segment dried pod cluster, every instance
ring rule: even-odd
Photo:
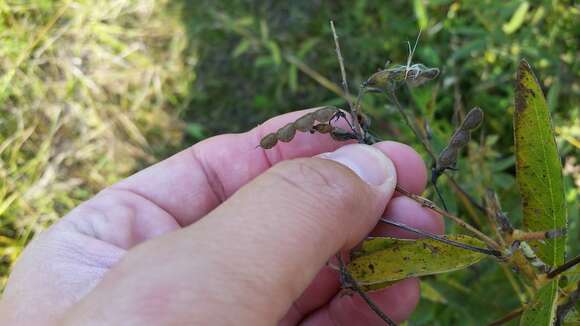
[[[482,122],[484,117],[484,113],[478,106],[469,111],[459,127],[455,131],[446,147],[442,151],[437,159],[434,174],[438,175],[446,169],[454,169],[457,161],[460,150],[465,146],[466,146],[470,139],[471,132],[479,127]]]
[[[361,86],[368,91],[376,91],[380,92],[384,91],[393,90],[399,83],[406,82],[411,86],[415,87],[434,79],[439,75],[439,68],[429,68],[422,64],[415,64],[408,66],[398,65],[394,67],[378,71],[369,77]]]
[[[332,138],[339,141],[343,141],[353,139],[357,139],[355,135],[351,132],[341,128],[332,126],[330,121],[347,116],[344,112],[338,108],[333,106],[326,106],[320,108],[301,117],[295,121],[287,124],[279,129],[274,133],[268,134],[261,139],[259,146],[265,149],[269,149],[275,146],[278,141],[285,142],[290,142],[294,137],[297,131],[315,133],[330,134]],[[369,125],[371,121],[367,119]]]

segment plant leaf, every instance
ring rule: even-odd
[[[360,249],[352,253],[351,260],[347,267],[348,271],[365,291],[380,289],[390,285],[394,282],[406,278],[443,273],[462,269],[478,262],[487,255],[481,253],[463,249],[430,239],[409,240],[384,237],[379,237],[364,241]],[[484,243],[477,239],[464,235],[449,235],[445,238],[473,246],[485,247]]]
[[[520,320],[520,325],[525,326],[529,325],[542,326],[550,326],[554,324],[557,304],[558,278],[556,278],[545,285],[537,292],[533,300],[525,310]]]
[[[531,5],[526,1],[521,3],[514,13],[509,22],[508,22],[502,26],[502,30],[507,34],[511,34],[518,30],[522,25],[525,19],[529,9]]]
[[[522,60],[518,68],[516,88],[516,109],[514,115],[516,164],[516,176],[521,195],[523,207],[523,219],[524,227],[530,231],[543,231],[566,228],[567,221],[561,164],[551,124],[551,120],[543,93],[536,78],[527,62]],[[540,259],[550,266],[561,265],[565,259],[565,235],[557,238],[544,241],[530,241],[530,244]]]

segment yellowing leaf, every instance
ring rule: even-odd
[[[516,108],[514,116],[516,163],[516,175],[523,206],[523,216],[524,227],[530,231],[544,231],[565,228],[567,223],[566,211],[561,164],[551,124],[551,120],[543,93],[527,61],[521,60],[517,74],[516,93]],[[550,266],[561,265],[565,259],[565,235],[557,238],[544,241],[531,241],[530,244],[540,259]]]
[[[364,290],[374,290],[384,288],[396,281],[411,277],[415,277],[443,273],[462,269],[478,262],[487,255],[481,253],[463,249],[430,239],[409,240],[381,237],[364,241],[359,251],[353,252],[352,259],[347,267],[348,271]],[[484,243],[474,238],[464,235],[448,235],[448,239],[474,246],[485,247]]]
[[[550,326],[554,324],[555,318],[558,284],[558,277],[545,285],[537,292],[532,302],[528,306],[524,312],[520,320],[520,326],[526,326],[530,325],[539,326]]]

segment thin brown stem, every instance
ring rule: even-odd
[[[336,51],[337,56],[339,63],[341,75],[343,90],[346,96],[347,101],[349,105],[351,117],[354,126],[354,130],[357,134],[360,142],[362,142],[364,137],[363,130],[358,119],[358,104],[354,106],[350,100],[350,93],[347,80],[343,57],[341,53],[340,46],[337,33],[333,22],[331,19],[330,24],[333,35]],[[358,103],[359,98],[356,102]]]
[[[448,239],[444,237],[424,231],[417,229],[411,227],[382,217],[379,221],[386,224],[391,225],[422,236],[453,246],[467,250],[478,252],[480,253],[497,257],[501,257],[502,253],[496,250],[492,250],[469,245]]]
[[[428,208],[436,212],[441,215],[446,217],[450,219],[457,224],[471,232],[481,240],[485,242],[490,247],[497,250],[501,250],[501,247],[492,239],[458,217],[442,209],[437,206],[431,201],[425,198],[410,192],[397,185],[396,190],[400,193],[410,198],[423,206]]]
[[[462,188],[451,175],[450,175],[446,173],[445,174],[452,185],[456,191],[460,192],[473,206],[481,212],[485,214],[487,213],[487,212],[486,208],[479,203]]]
[[[342,254],[338,252],[337,256],[336,256],[339,264],[341,283],[343,288],[354,291],[361,296],[361,297],[379,318],[381,318],[387,325],[392,326],[397,326],[397,324],[380,309],[370,298],[358,284],[356,280],[352,276],[346,269],[346,266],[342,258]]]
[[[514,319],[522,314],[523,310],[524,309],[520,307],[520,308],[513,310],[503,317],[489,324],[489,326],[496,326],[501,325],[505,323]]]
[[[571,268],[580,263],[580,255],[578,255],[551,271],[547,274],[547,277],[551,279],[557,276]]]
[[[515,229],[511,235],[511,239],[515,241],[516,240],[524,241],[533,240],[540,240],[551,239],[560,236],[564,234],[563,230],[540,231],[534,232],[528,232],[516,229]]]
[[[427,152],[434,162],[436,161],[436,157],[427,141],[424,138],[414,126],[414,124],[409,117],[404,111],[396,95],[394,90],[392,90],[387,92],[387,95],[396,108],[399,113],[403,118],[406,124],[412,131],[416,137],[420,141],[426,152]]]

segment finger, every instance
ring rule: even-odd
[[[406,197],[399,196],[391,200],[383,216],[389,219],[420,230],[436,234],[442,234],[444,231],[444,223],[442,217],[435,212]],[[414,233],[397,228],[396,226],[379,223],[373,230],[370,236],[388,236],[406,239],[416,239],[422,237]]]
[[[205,218],[187,228],[144,243],[131,251],[75,309],[71,323],[90,325],[89,321],[116,325],[122,320],[156,324],[229,324],[271,325],[280,320],[298,296],[302,293],[331,255],[342,248],[347,249],[359,242],[373,227],[393,192],[396,182],[395,167],[385,155],[372,147],[363,145],[349,145],[324,156],[329,159],[312,158],[292,160],[278,164],[242,188]]]
[[[384,324],[368,306],[365,302],[358,298],[343,297],[335,292],[332,298],[328,298],[329,304],[324,306],[315,312],[304,321],[304,325],[357,325],[361,320],[371,325],[380,325]],[[411,312],[415,309],[419,296],[419,286],[417,280],[409,279],[377,292],[370,293],[372,300],[390,317],[394,320],[400,322],[408,318]],[[389,203],[385,212],[384,216],[407,225],[421,230],[438,234],[442,234],[444,230],[444,224],[440,216],[406,197],[395,197]],[[418,235],[383,224],[379,224],[371,231],[371,236],[387,236],[411,239],[418,238]],[[337,281],[337,290],[339,286]]]
[[[397,173],[397,182],[401,187],[418,194],[424,190],[427,175],[425,166],[422,159],[418,153],[407,145],[390,141],[386,141],[372,145],[387,155],[394,162]],[[340,287],[337,274],[329,268],[325,267],[319,273],[312,284],[293,305],[283,320],[282,325],[294,325],[307,315],[327,304],[336,294]],[[410,208],[404,205],[400,205],[400,200],[407,201],[404,197],[395,197],[387,207],[386,216],[392,216],[397,221],[422,229],[429,231],[437,229],[441,222],[440,218],[430,215],[428,211],[414,207]],[[374,235],[386,235],[383,227],[380,223],[375,229]],[[390,235],[396,236],[397,232]]]
[[[242,186],[279,161],[301,157],[308,157],[333,150],[344,144],[334,141],[327,135],[314,134],[297,132],[295,138],[289,143],[278,143],[274,148],[267,150],[257,147],[262,137],[299,118],[313,109],[289,113],[272,119],[248,132],[241,134],[230,134],[213,137],[199,143],[116,184],[111,188],[131,191],[149,200],[174,217],[181,226],[189,225],[212,210]]]
[[[421,157],[412,147],[398,142],[390,141],[384,141],[373,145],[382,151],[393,160],[397,170],[397,174],[399,182],[398,185],[411,192],[417,194],[423,193],[427,180],[427,172],[424,161]]]
[[[368,306],[359,295],[355,294],[351,296],[336,297],[325,307],[316,311],[302,322],[301,325],[308,326],[361,325],[369,326],[378,325],[385,325],[385,322],[380,319]],[[408,279],[397,283],[382,291],[367,293],[371,300],[394,322],[399,323],[407,319],[415,308],[420,296],[419,293],[419,284],[417,279]]]

